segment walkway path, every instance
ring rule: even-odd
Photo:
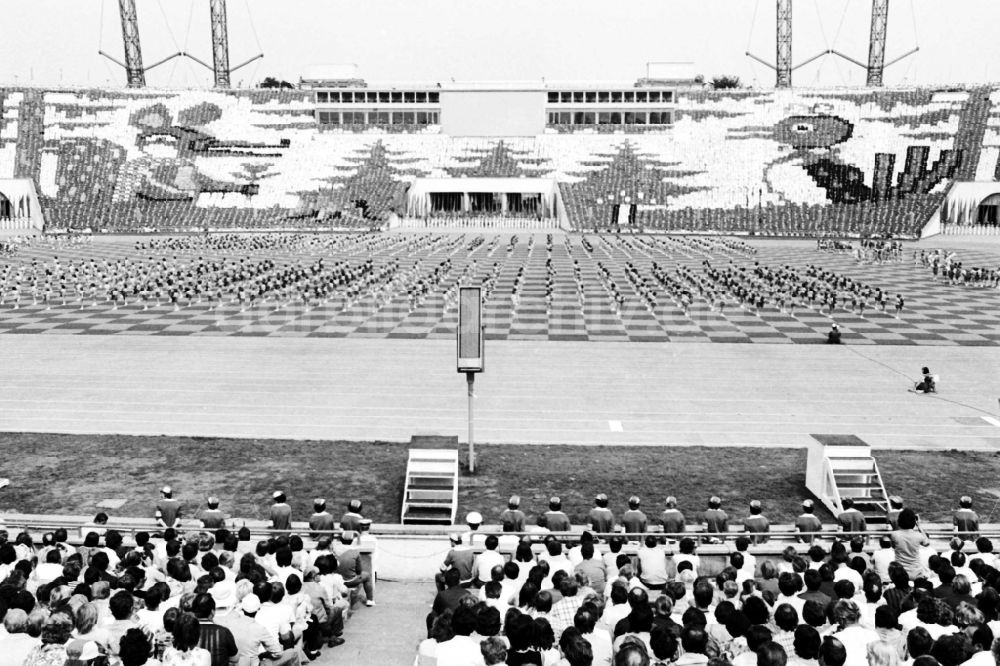
[[[324,649],[320,658],[313,663],[317,666],[337,664],[392,666],[412,664],[418,643],[426,636],[424,621],[432,600],[433,582],[421,583],[399,583],[380,581],[377,586],[378,597],[377,606],[373,608],[361,607],[346,624],[344,635],[346,643],[333,649]]]

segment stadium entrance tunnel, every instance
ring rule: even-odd
[[[41,207],[35,190],[34,183],[29,179],[0,179],[0,229],[7,231],[33,232],[42,229],[44,225]]]
[[[981,202],[978,208],[977,215],[977,224],[984,225],[996,225],[1000,224],[1000,193],[996,193],[988,197]]]
[[[444,217],[458,219],[493,218],[500,219],[535,219],[543,226],[552,226],[544,223],[556,220],[561,228],[569,229],[569,221],[556,180],[552,178],[417,178],[407,192],[405,217],[421,219]]]
[[[965,182],[955,184],[948,194],[942,213],[941,222],[946,225],[963,226],[983,225],[988,226],[1000,226],[1000,182]]]

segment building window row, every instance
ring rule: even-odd
[[[673,125],[673,112],[668,110],[640,111],[548,111],[548,125]]]
[[[627,90],[623,91],[548,91],[548,103],[574,104],[591,103],[674,103],[674,91],[638,90]]]
[[[322,125],[439,125],[439,111],[391,111],[318,111],[318,121]]]
[[[400,104],[439,103],[440,92],[417,91],[321,91],[316,93],[316,104],[337,104],[344,103],[367,104]]]

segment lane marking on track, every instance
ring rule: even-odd
[[[613,432],[624,432],[623,426],[621,421],[617,420],[609,420],[608,422],[609,430]]]

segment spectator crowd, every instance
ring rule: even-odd
[[[468,516],[469,532],[451,534],[451,546],[437,578],[437,592],[427,620],[427,638],[419,645],[414,665],[647,666],[995,666],[1000,655],[1000,570],[991,539],[979,535],[979,519],[966,496],[954,513],[954,538],[937,550],[920,526],[916,513],[894,496],[888,517],[889,531],[869,532],[863,515],[851,505],[836,517],[840,532],[817,534],[821,527],[808,500],[794,526],[802,547],[787,546],[779,556],[760,554],[758,544],[767,540],[769,526],[759,503],[753,503],[740,535],[727,536],[729,520],[716,497],[703,517],[713,538],[685,534],[687,524],[675,498],[669,498],[659,519],[648,520],[635,496],[622,516],[616,517],[602,493],[588,517],[589,530],[571,538],[541,530],[518,538],[508,532],[524,532],[526,519],[515,496],[500,517],[503,533],[482,532],[478,513]],[[728,560],[721,570],[698,555],[703,543],[729,544]],[[539,522],[555,533],[569,527],[556,497]],[[502,554],[504,541],[514,554],[509,560]],[[655,522],[664,530],[661,534],[647,532]]]
[[[358,606],[375,606],[371,572],[362,562],[358,539],[371,522],[361,516],[361,502],[353,499],[338,525],[321,498],[314,501],[314,513],[310,516],[308,541],[292,531],[291,510],[282,491],[275,491],[271,511],[271,537],[254,541],[248,528],[228,525],[217,498],[209,498],[198,529],[181,531],[181,505],[166,486],[155,509],[156,529],[134,533],[130,538],[109,527],[104,513],[83,529],[82,543],[75,547],[66,528],[43,533],[37,543],[27,531],[13,535],[0,529],[0,664],[6,666],[296,666],[318,659],[322,651],[343,644],[344,624]]]

